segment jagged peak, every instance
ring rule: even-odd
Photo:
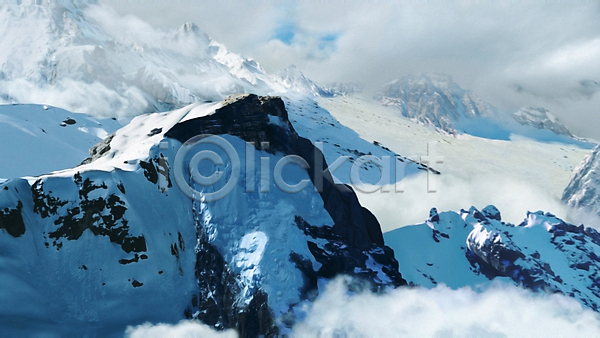
[[[514,113],[514,115],[521,116],[527,116],[525,115],[541,117],[549,119],[552,122],[559,122],[557,117],[550,113],[549,110],[543,107],[528,106],[524,106],[518,111]]]
[[[0,8],[0,21],[7,22],[0,29],[0,103],[30,103],[49,104],[70,110],[100,116],[114,115],[129,116],[155,111],[164,111],[200,100],[219,100],[229,94],[250,91],[264,94],[273,92],[271,79],[257,63],[230,52],[223,46],[213,41],[192,22],[175,29],[166,31],[155,29],[139,18],[119,15],[115,11],[97,6],[88,6],[95,1],[55,1],[31,6],[15,4]]]
[[[276,75],[277,75],[281,77],[287,76],[288,77],[292,76],[307,79],[303,72],[294,64],[291,64],[291,65],[278,71],[277,71]]]
[[[420,73],[415,76],[411,76],[415,81],[421,83],[426,82],[436,87],[447,87],[454,83],[451,75],[440,73]]]
[[[600,216],[600,145],[597,145],[592,151],[580,164],[574,171],[572,178],[564,192],[562,197],[562,201],[572,207],[594,213]]]
[[[305,75],[305,74],[293,64],[277,72],[274,77],[277,82],[285,88],[285,90],[289,91],[305,93],[309,93],[316,96],[334,96],[331,92],[322,86],[316,83]]]
[[[452,80],[451,75],[436,73],[419,73],[406,75],[387,84],[380,92],[375,94],[374,99],[385,105],[399,107],[402,115],[423,124],[433,127],[442,132],[456,134],[458,129],[468,133],[473,132],[470,125],[464,126],[458,126],[454,123],[465,118],[470,120],[480,117],[497,117],[497,109],[481,99],[473,92],[462,88]]]

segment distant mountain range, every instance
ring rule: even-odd
[[[515,121],[521,125],[528,126],[541,130],[548,130],[558,135],[573,136],[566,126],[544,108],[532,107],[524,107],[513,114],[511,119],[508,113],[503,112],[480,98],[472,91],[463,89],[453,81],[451,76],[443,74],[422,73],[417,75],[407,75],[386,85],[383,90],[375,95],[374,99],[384,105],[397,107],[401,115],[445,133],[454,134],[466,133],[486,137],[496,137],[501,133],[517,132],[520,128],[513,125]]]

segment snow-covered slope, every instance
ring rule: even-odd
[[[0,5],[0,102],[49,104],[72,111],[100,116],[134,116],[145,112],[162,111],[204,100],[219,100],[230,93],[253,92],[264,93],[276,90],[266,74],[256,62],[231,53],[222,45],[212,40],[193,24],[186,24],[174,31],[161,31],[134,17],[118,17],[114,12],[96,5],[81,5],[79,1],[53,1],[43,5]]]
[[[507,221],[517,224],[528,210],[549,210],[564,219],[568,213],[561,200],[564,189],[568,184],[573,171],[590,152],[594,145],[559,136],[543,142],[517,135],[505,140],[482,138],[464,134],[454,136],[437,132],[397,114],[397,109],[354,97],[338,97],[334,98],[319,98],[317,102],[345,127],[351,129],[361,138],[371,143],[378,143],[397,153],[417,161],[428,154],[428,144],[433,144],[436,156],[443,156],[443,162],[431,165],[442,174],[434,177],[437,187],[437,193],[428,193],[427,175],[408,176],[404,182],[404,193],[382,194],[378,193],[364,194],[359,192],[360,201],[376,214],[385,232],[409,224],[420,223],[431,207],[436,206],[443,210],[460,210],[464,204],[482,206],[493,204],[502,210]],[[527,126],[531,130],[538,130]],[[401,211],[398,206],[403,206]]]
[[[562,200],[570,206],[579,209],[596,214],[600,217],[600,144],[589,154],[575,170],[569,184],[563,193]]]
[[[5,179],[26,176],[34,176],[79,165],[88,155],[88,150],[94,145],[121,127],[118,121],[111,119],[98,119],[82,114],[77,114],[53,107],[37,105],[0,105],[0,139],[3,145],[0,149],[0,177]]]
[[[401,228],[385,234],[386,243],[393,248],[400,263],[400,271],[408,282],[431,288],[442,283],[454,288],[466,286],[479,287],[487,285],[493,279],[524,286],[535,291],[558,292],[575,298],[584,305],[597,311],[600,309],[600,233],[592,228],[569,224],[549,213],[538,212],[528,213],[527,217],[519,226],[503,222],[500,211],[492,205],[479,211],[473,207],[468,211],[438,213],[435,208],[430,211],[430,217],[425,223]]]
[[[546,109],[541,107],[536,107],[526,106],[513,114],[513,118],[518,122],[524,125],[532,126],[538,129],[546,129],[560,135],[565,135],[573,138],[573,136],[566,126],[563,124],[553,115]]]
[[[276,164],[286,155],[297,155],[316,168],[320,157],[324,169],[328,165],[311,141],[298,135],[286,109],[295,101],[249,95],[229,99],[221,103],[196,104],[171,112],[139,116],[94,148],[94,155],[79,167],[33,178],[13,179],[0,184],[0,323],[4,333],[15,335],[42,333],[81,335],[85,333],[118,334],[127,325],[140,324],[145,321],[174,323],[183,318],[196,318],[216,328],[235,328],[243,335],[287,333],[292,325],[305,316],[307,302],[313,300],[326,281],[342,273],[368,281],[373,289],[404,284],[391,250],[385,246],[377,218],[360,205],[354,192],[345,186],[335,184],[326,171],[321,192],[315,192],[317,175],[296,165],[287,165],[282,177],[289,184],[306,181],[306,188],[295,194],[285,193],[271,180],[263,181],[264,172],[275,173]],[[213,151],[225,160],[231,154],[223,144],[183,146],[190,138],[208,133],[222,136],[221,141],[232,146],[240,161],[231,158],[214,168],[208,160],[196,163],[202,176],[220,170],[224,179],[211,186],[203,186],[193,180],[179,179],[177,169],[185,175],[201,150]],[[295,106],[296,111],[312,108],[304,113],[311,117],[296,116],[296,121],[309,121],[320,114],[314,103]],[[213,202],[206,202],[208,197],[230,183],[235,182],[230,193]],[[239,168],[240,180],[233,181],[233,175]],[[255,169],[239,163],[246,164],[254,159]]]

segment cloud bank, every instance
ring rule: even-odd
[[[429,210],[435,206],[439,212],[467,210],[473,205],[480,210],[491,204],[495,205],[501,212],[503,221],[519,225],[527,216],[527,211],[548,211],[565,220],[571,220],[568,207],[561,203],[558,197],[554,197],[547,190],[532,183],[509,177],[501,177],[492,174],[474,176],[468,179],[450,174],[443,174],[436,177],[437,192],[431,193],[427,191],[427,175],[420,175],[404,178],[404,192],[383,194],[379,192],[368,194],[357,192],[360,202],[377,216],[384,232],[408,225],[423,223],[429,217]]]
[[[419,288],[400,288],[383,295],[369,293],[350,295],[346,292],[342,281],[339,280],[327,286],[327,291],[317,300],[305,321],[295,327],[294,332],[301,336],[306,335],[339,336],[345,334],[349,336],[379,336],[383,337],[398,336],[519,336],[527,335],[550,336],[595,335],[600,328],[600,315],[590,310],[584,309],[573,299],[560,295],[537,294],[512,286],[498,284],[485,291],[478,293],[469,288],[454,290],[444,286],[439,286],[431,290]]]
[[[126,329],[125,336],[129,338],[137,338],[182,337],[189,338],[193,337],[222,338],[233,338],[238,337],[237,332],[230,330],[219,332],[208,326],[197,321],[184,320],[176,324],[158,324],[154,325],[149,323],[137,326],[131,326]]]
[[[454,290],[442,285],[430,290],[418,287],[394,289],[383,295],[369,293],[353,294],[348,292],[344,278],[339,278],[326,286],[325,290],[313,304],[305,319],[293,328],[293,336],[330,337],[346,336],[350,337],[441,336],[492,336],[496,337],[513,336],[595,336],[600,329],[600,316],[591,310],[582,308],[578,302],[571,298],[558,294],[537,294],[511,285],[495,284],[485,291],[477,292],[469,288]],[[183,321],[176,325],[161,324],[154,326],[150,324],[128,328],[125,335],[132,337],[175,336],[196,337],[210,337],[218,334],[205,325],[195,322]],[[218,337],[233,337],[236,333],[230,331],[223,333]]]

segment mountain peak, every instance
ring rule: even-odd
[[[274,77],[276,82],[282,87],[283,91],[309,93],[315,96],[333,96],[327,89],[316,83],[304,75],[305,74],[293,64],[288,67],[277,72]]]
[[[582,305],[598,311],[600,303],[599,286],[595,277],[600,268],[597,263],[597,253],[600,248],[600,233],[593,228],[567,223],[551,214],[540,211],[527,213],[527,217],[519,224],[503,223],[499,210],[491,204],[480,211],[474,207],[458,212],[449,211],[437,214],[424,223],[400,228],[384,234],[385,240],[395,252],[401,267],[403,276],[410,283],[427,287],[434,287],[442,283],[454,289],[467,286],[478,287],[488,284],[492,280],[519,285],[534,291],[547,291],[569,295],[579,301]]]
[[[46,5],[21,6],[13,5],[6,10],[0,10],[0,22],[6,22],[0,29],[0,103],[26,103],[47,104],[69,110],[99,116],[132,116],[155,111],[163,111],[204,100],[219,100],[230,94],[246,92],[269,93],[274,91],[269,77],[256,63],[229,52],[213,41],[194,24],[189,23],[176,30],[166,32],[152,29],[141,20],[130,17],[117,17],[115,12],[98,6],[86,7],[94,1],[53,1]],[[123,31],[129,32],[125,37]]]
[[[480,117],[491,117],[497,115],[497,109],[482,100],[471,91],[465,90],[454,83],[450,75],[433,73],[422,73],[415,75],[407,75],[386,85],[381,92],[375,95],[374,99],[385,105],[398,107],[402,115],[425,125],[431,126],[445,133],[456,134],[457,124],[460,120],[473,119]]]
[[[196,35],[203,34],[203,33],[200,29],[195,23],[191,22],[188,22],[184,24],[179,28],[179,32],[183,34],[191,34]]]
[[[380,290],[405,285],[392,251],[384,245],[381,228],[375,216],[361,205],[355,192],[346,185],[336,183],[328,171],[326,157],[313,141],[298,134],[288,115],[301,107],[286,103],[279,97],[249,95],[234,96],[225,102],[193,104],[175,111],[138,116],[91,149],[92,158],[80,166],[36,178],[14,179],[0,183],[0,276],[0,289],[11,291],[0,293],[0,309],[9,316],[22,317],[22,309],[11,305],[25,304],[34,309],[43,309],[24,320],[48,323],[48,329],[72,332],[91,323],[122,329],[126,325],[148,320],[175,321],[185,318],[199,320],[218,329],[236,328],[241,336],[288,335],[293,324],[305,317],[309,305],[322,290],[323,283],[339,275],[352,276],[370,283],[365,288]],[[183,165],[207,151],[206,144],[201,140],[212,140],[216,156],[229,155],[223,165],[223,179],[209,187],[187,179],[189,165]],[[306,182],[305,192],[295,194],[280,188],[275,178],[264,192],[260,174],[266,169],[275,174],[277,163],[289,154],[304,160],[308,165],[288,172],[290,179]],[[14,282],[27,275],[27,288]],[[322,176],[315,175],[308,168],[318,168]],[[240,164],[261,163],[258,168]],[[131,311],[130,304],[137,304],[138,311]],[[73,297],[63,297],[66,288]],[[302,107],[316,106],[313,100]]]

